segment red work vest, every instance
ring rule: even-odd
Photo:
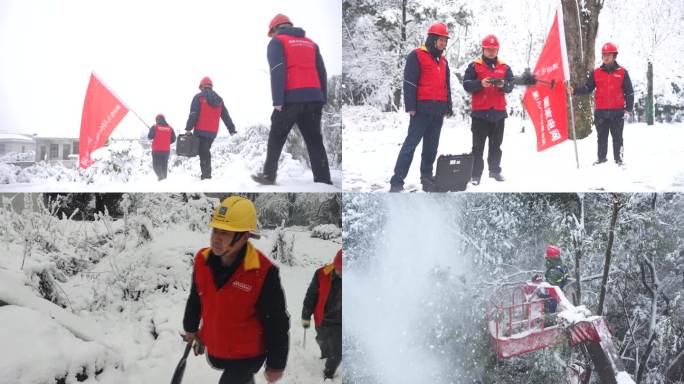
[[[320,81],[316,64],[316,44],[311,40],[305,37],[299,37],[282,34],[274,36],[283,44],[284,58],[286,67],[285,88],[286,91],[295,89],[306,88],[321,88]]]
[[[331,288],[332,274],[334,270],[334,264],[330,264],[318,269],[316,273],[318,274],[318,297],[314,311],[314,318],[316,327],[320,326],[323,320],[325,307]]]
[[[170,148],[173,129],[172,131],[172,127],[155,124],[154,127],[154,136],[152,144],[152,152],[170,152]]]
[[[625,109],[625,104],[623,87],[625,72],[624,68],[620,67],[611,73],[608,73],[600,67],[594,70],[594,78],[596,90],[595,93],[595,107],[597,110],[604,109]]]
[[[418,59],[420,71],[417,87],[417,100],[448,101],[446,74],[447,74],[446,61],[445,57],[441,55],[438,63],[425,46],[416,49],[416,55]]]
[[[241,359],[259,356],[265,353],[264,331],[256,309],[256,304],[265,280],[266,274],[273,264],[248,242],[246,253],[243,261],[227,282],[221,288],[217,290],[211,270],[206,263],[210,249],[205,247],[196,253],[194,267],[195,279],[201,303],[201,314],[202,324],[199,332],[199,336],[206,346],[208,353],[212,356],[224,359]]]
[[[472,95],[472,111],[483,110],[488,110],[492,109],[506,111],[506,101],[504,93],[501,88],[490,86],[491,87],[486,87]],[[504,79],[507,71],[507,66],[502,61],[498,60],[494,69],[492,69],[484,62],[482,58],[477,58],[474,62],[474,67],[479,81],[486,78],[493,78]]]
[[[195,128],[197,130],[204,131],[216,134],[218,132],[219,122],[222,110],[222,105],[214,106],[209,104],[204,96],[199,97],[200,104],[200,108],[199,115]]]

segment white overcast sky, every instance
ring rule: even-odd
[[[329,76],[341,73],[341,0],[264,0],[242,1],[210,0],[107,0],[0,0],[0,132],[36,133],[42,136],[78,137],[84,96],[91,71],[96,72],[103,81],[150,125],[157,113],[164,113],[176,131],[184,129],[192,99],[203,76],[211,76],[216,91],[222,96],[238,130],[257,123],[269,124],[272,107],[266,50],[269,39],[266,35],[271,18],[278,13],[284,13],[319,45]],[[115,131],[114,136],[138,136],[147,130],[130,112]],[[221,136],[229,133],[221,123]]]

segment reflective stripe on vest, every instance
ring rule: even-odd
[[[286,68],[285,87],[285,91],[303,88],[321,88],[320,81],[316,64],[316,44],[311,40],[305,37],[299,37],[282,34],[274,36],[282,43]]]
[[[623,87],[625,72],[624,68],[620,67],[614,71],[609,73],[600,67],[594,70],[595,92],[595,107],[597,110],[602,109],[625,109],[625,103]]]
[[[492,109],[506,111],[506,101],[504,92],[498,87],[491,86],[489,87],[485,87],[472,95],[472,111],[484,110],[488,110]],[[479,58],[474,61],[474,66],[478,80],[482,80],[486,78],[493,78],[504,79],[507,71],[507,66],[502,61],[498,60],[494,69],[490,68],[483,60],[482,58]]]
[[[154,136],[152,144],[152,152],[169,152],[171,143],[172,133],[172,128],[168,126],[164,126],[156,124],[154,127]]]
[[[209,104],[204,96],[199,96],[200,105],[199,116],[195,128],[197,130],[214,133],[218,133],[219,121],[222,110],[222,105],[214,106]]]
[[[194,266],[195,280],[200,298],[202,323],[199,333],[200,339],[205,343],[208,353],[212,356],[224,359],[241,359],[259,356],[265,353],[264,332],[259,316],[256,309],[256,304],[265,280],[266,274],[273,264],[249,243],[247,243],[247,250],[243,261],[227,282],[220,289],[216,288],[211,269],[206,263],[210,249],[205,247],[196,253]]]
[[[417,100],[448,101],[447,84],[446,77],[447,71],[445,57],[440,55],[439,64],[425,47],[416,48],[416,55],[418,59],[420,70],[420,74],[417,87]]]
[[[318,297],[314,311],[314,318],[316,327],[320,327],[321,324],[324,318],[324,312],[328,297],[331,289],[332,273],[334,266],[332,263],[318,269],[316,273],[318,274]]]

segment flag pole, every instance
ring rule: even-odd
[[[567,95],[566,101],[569,99],[570,111],[570,119],[573,135],[574,152],[575,156],[577,169],[579,169],[579,165],[577,145],[577,141],[574,114],[574,108],[572,94],[567,93],[567,87],[570,82],[569,63],[567,52],[566,37],[565,33],[563,11],[562,2],[558,0],[557,7],[558,23],[560,38],[562,61],[563,59],[563,68],[565,81],[564,83],[566,90],[564,90]]]
[[[104,82],[101,79],[94,71],[91,71],[92,75],[111,93],[131,112],[149,129],[150,127],[130,106],[125,103],[121,97],[117,94]]]

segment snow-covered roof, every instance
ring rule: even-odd
[[[0,133],[0,140],[5,141],[15,141],[34,142],[33,138],[25,135],[20,134],[4,133]]]

